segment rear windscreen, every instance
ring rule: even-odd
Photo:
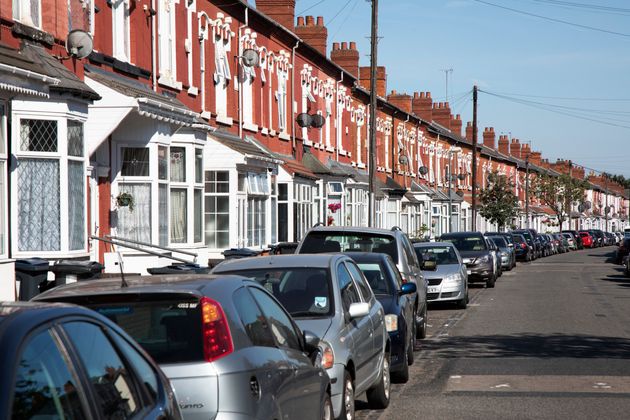
[[[202,341],[200,303],[196,298],[186,298],[173,300],[121,303],[93,304],[86,305],[115,322],[143,347],[157,363],[177,363],[199,361],[203,360],[203,346]]]
[[[460,251],[482,251],[487,249],[486,243],[482,238],[475,236],[469,237],[442,237],[442,241],[450,242],[454,244],[456,248]]]
[[[390,255],[393,261],[398,261],[397,246],[394,236],[365,233],[353,232],[311,232],[306,236],[300,249],[299,253],[306,254],[344,252],[369,252],[384,253]]]

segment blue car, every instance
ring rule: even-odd
[[[386,325],[391,344],[390,367],[392,379],[401,382],[407,382],[409,377],[409,365],[413,364],[414,358],[414,348],[416,333],[414,306],[417,290],[416,284],[411,282],[404,283],[402,278],[395,264],[389,255],[381,253],[363,252],[348,252],[344,253],[354,260],[365,276],[376,298],[384,308]]]

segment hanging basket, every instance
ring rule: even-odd
[[[126,192],[121,192],[116,198],[116,203],[117,207],[128,207],[129,211],[133,211],[134,209],[134,199],[132,195]]]

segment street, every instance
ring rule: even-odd
[[[386,411],[370,411],[365,403],[358,403],[358,418],[369,419],[597,419],[628,419],[630,408],[630,279],[624,277],[620,267],[608,262],[615,248],[609,247],[552,256],[529,263],[521,264],[498,280],[494,289],[471,286],[471,301],[467,310],[462,311],[446,305],[430,306],[429,317],[430,328],[426,339],[418,342],[415,363],[410,370],[410,380],[406,385],[393,385],[391,404]]]

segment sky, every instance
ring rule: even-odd
[[[378,64],[386,67],[388,93],[392,90],[408,93],[430,91],[434,101],[446,101],[448,77],[448,98],[453,114],[460,113],[464,122],[472,120],[472,87],[478,85],[478,125],[481,133],[484,127],[494,127],[495,132],[530,143],[533,150],[542,152],[542,157],[554,162],[558,159],[567,159],[591,169],[630,177],[630,0],[379,0],[379,27]],[[367,0],[296,0],[296,15],[323,16],[328,30],[328,55],[333,42],[355,41],[360,52],[360,65],[369,65],[371,1]]]

